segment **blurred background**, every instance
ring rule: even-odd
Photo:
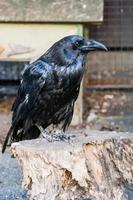
[[[21,73],[24,69],[25,65],[33,61],[43,53],[57,40],[67,35],[78,34],[100,41],[108,47],[109,52],[97,52],[89,54],[84,77],[83,85],[81,89],[81,93],[76,107],[74,125],[84,127],[102,130],[111,130],[132,131],[133,127],[132,123],[133,117],[133,105],[132,101],[133,97],[133,16],[133,0],[83,0],[63,1],[57,0],[49,1],[45,0],[33,1],[34,0],[29,1],[1,0],[0,3],[0,136],[1,134],[0,141],[2,141],[10,124],[11,118],[11,106],[17,92],[21,77]]]
[[[97,53],[89,55],[88,66],[89,66],[86,71],[84,86],[84,104],[85,102],[84,111],[84,119],[88,118],[88,122],[90,121],[89,112],[89,102],[90,104],[90,109],[96,114],[107,118],[103,120],[108,128],[108,122],[111,126],[110,129],[114,126],[118,129],[129,131],[133,130],[132,120],[133,122],[133,101],[132,103],[133,95],[133,58],[132,60],[133,49],[133,1],[129,0],[104,0],[103,21],[102,23],[98,23],[90,24],[89,35],[90,37],[105,43],[109,50],[107,54],[102,52]]]

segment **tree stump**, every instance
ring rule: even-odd
[[[22,168],[24,177],[22,185],[28,189],[29,198],[33,200],[103,200],[122,200],[129,199],[127,188],[132,188],[133,180],[133,134],[129,133],[104,132],[85,130],[79,130],[78,133],[72,132],[75,136],[70,139],[70,142],[57,141],[49,142],[44,139],[39,139],[28,141],[24,141],[12,144],[11,148],[13,153],[18,160]]]

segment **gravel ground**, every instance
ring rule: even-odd
[[[11,158],[11,154],[8,152],[7,152],[3,154],[0,153],[0,200],[27,200],[26,197],[26,190],[21,187],[22,175],[21,170],[16,160],[17,159]],[[1,147],[0,149],[1,151]]]
[[[21,183],[22,179],[22,175],[20,167],[17,162],[16,159],[12,158],[10,153],[9,150],[5,150],[7,151],[3,154],[1,154],[1,143],[3,143],[5,137],[8,130],[10,126],[11,120],[11,111],[10,111],[13,100],[13,98],[7,98],[5,97],[4,99],[0,99],[0,200],[27,200],[26,195],[26,190],[22,188]]]

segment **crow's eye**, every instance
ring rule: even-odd
[[[75,43],[75,47],[76,45],[77,47],[80,46],[79,42],[77,40]]]
[[[76,48],[77,47],[81,46],[82,41],[76,41],[75,44]]]

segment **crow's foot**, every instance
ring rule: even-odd
[[[47,132],[47,131],[43,133],[42,134],[43,138],[44,138],[50,142],[57,141],[62,141],[69,142],[71,137],[74,137],[67,134],[60,130],[55,131],[57,132],[51,133]]]

